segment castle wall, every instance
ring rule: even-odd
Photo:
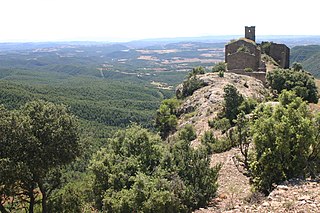
[[[261,47],[255,43],[255,27],[254,26],[250,27],[245,27],[245,37],[238,40],[230,43],[225,46],[225,61],[227,64],[227,70],[234,73],[244,75],[251,76],[256,78],[260,80],[264,83],[266,82],[266,66],[265,62],[261,61]],[[290,50],[286,45],[269,42],[265,45],[262,41],[263,51],[274,59],[278,63],[280,67],[285,68],[289,68],[289,64]],[[254,72],[245,72],[244,69],[247,68],[251,68]],[[244,49],[238,49],[243,46],[247,48],[242,51]]]
[[[239,69],[252,68],[252,70],[257,71],[259,67],[260,63],[260,54],[259,56],[251,55],[250,53],[240,52],[236,52],[236,53],[229,55],[228,56],[227,65],[227,69],[230,70]]]
[[[231,54],[236,53],[238,51],[239,47],[243,46],[247,47],[250,53],[256,55],[257,53],[257,46],[251,41],[247,41],[243,39],[239,39],[239,40],[233,42],[226,45],[225,48],[225,58],[227,59],[227,56]],[[227,61],[225,62],[229,63]]]
[[[289,68],[289,64],[290,50],[286,45],[282,44],[271,43],[270,47],[269,54],[280,66],[282,68]]]
[[[265,85],[266,83],[266,72],[246,72],[242,69],[237,69],[228,71],[229,72],[236,73],[234,74],[244,75],[256,78],[256,79],[261,80]]]

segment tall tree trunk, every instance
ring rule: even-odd
[[[1,213],[9,213],[5,208],[1,202],[0,204],[0,209]]]
[[[47,196],[45,187],[44,187],[42,182],[40,180],[38,183],[40,191],[41,191],[42,195],[42,213],[47,213]]]

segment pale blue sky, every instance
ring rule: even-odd
[[[45,41],[68,40],[90,40],[119,41],[148,38],[177,37],[182,37],[216,35],[243,35],[244,25],[256,25],[256,35],[320,35],[320,28],[318,22],[320,18],[319,1],[315,0],[266,0],[262,1],[256,0],[181,0],[0,0],[0,42],[13,41]]]

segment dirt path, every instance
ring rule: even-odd
[[[244,203],[244,199],[251,194],[250,189],[249,178],[242,174],[241,170],[241,166],[237,166],[238,162],[235,158],[235,156],[240,154],[240,150],[238,148],[234,148],[224,153],[213,154],[211,158],[211,167],[218,163],[222,163],[223,165],[219,173],[218,184],[219,184],[217,193],[218,197],[214,199],[212,205],[206,209],[200,209],[194,212],[196,213],[221,212],[236,208],[237,208]]]

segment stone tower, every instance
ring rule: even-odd
[[[250,40],[255,41],[255,26],[250,26],[252,27],[245,26],[245,38],[250,39]]]

